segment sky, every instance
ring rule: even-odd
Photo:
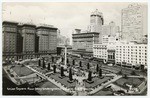
[[[90,14],[97,9],[101,12],[103,13],[104,20],[104,24],[109,24],[109,22],[114,21],[118,27],[119,26],[121,25],[121,10],[128,7],[129,4],[132,4],[130,3],[125,2],[127,3],[120,2],[122,3],[100,2],[92,2],[94,3],[88,2],[82,2],[78,3],[72,2],[68,3],[62,2],[64,3],[59,2],[55,3],[56,2],[43,2],[45,3],[37,2],[23,2],[25,3],[19,2],[4,2],[2,5],[2,20],[21,22],[26,23],[31,22],[37,25],[40,24],[44,24],[53,25],[59,29],[60,30],[60,34],[64,36],[69,37],[71,41],[71,39],[73,30],[76,29],[82,29],[86,30],[88,25],[90,24]]]

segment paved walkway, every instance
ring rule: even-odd
[[[109,86],[111,86],[114,90],[115,91],[122,90],[126,92],[127,94],[127,90],[119,86],[114,84],[110,84]]]
[[[87,94],[93,94],[97,92],[102,89],[109,84],[117,80],[123,76],[115,76],[114,79],[113,79],[110,81],[106,83],[95,89],[94,89],[90,92]]]
[[[61,83],[57,82],[53,79],[49,78],[51,77],[45,76],[45,74],[43,74],[37,71],[29,66],[27,66],[28,68],[35,72],[43,78],[46,79],[54,84],[63,90],[70,93],[74,93],[74,91],[72,91],[68,88],[65,88],[64,85],[63,87]]]

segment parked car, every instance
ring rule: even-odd
[[[113,64],[106,64],[109,66],[113,66]]]

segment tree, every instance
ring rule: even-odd
[[[65,76],[64,75],[64,69],[65,68],[61,67],[61,77]]]
[[[38,63],[39,66],[41,66],[41,60],[39,60]]]
[[[97,64],[96,69],[97,73],[99,70],[99,65]]]
[[[72,73],[72,69],[70,67],[69,72],[69,80],[72,81],[73,80]]]
[[[142,71],[144,71],[144,65],[140,65],[141,72]]]
[[[125,75],[124,73],[123,77],[126,79],[128,78],[126,73]]]
[[[88,81],[92,81],[92,72],[90,70],[88,76]]]
[[[61,62],[64,62],[64,58],[62,56]]]
[[[102,69],[100,67],[99,72],[99,77],[102,77]]]
[[[67,65],[69,63],[69,59],[67,57]]]
[[[75,60],[73,58],[72,64],[75,65]]]
[[[43,60],[43,68],[46,68],[44,58]]]
[[[91,64],[87,63],[87,69],[90,69],[90,65]]]
[[[53,65],[53,72],[56,73],[56,65]]]
[[[82,66],[82,62],[80,60],[79,65],[81,68]]]
[[[131,75],[136,75],[135,71],[133,71],[132,70]]]
[[[122,75],[122,71],[120,71],[116,74],[121,75]]]
[[[54,63],[54,57],[52,55],[52,63]]]
[[[48,65],[47,69],[50,70],[50,63],[48,63]]]

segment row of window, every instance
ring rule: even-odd
[[[115,46],[118,48],[145,48],[146,50],[147,46]]]

